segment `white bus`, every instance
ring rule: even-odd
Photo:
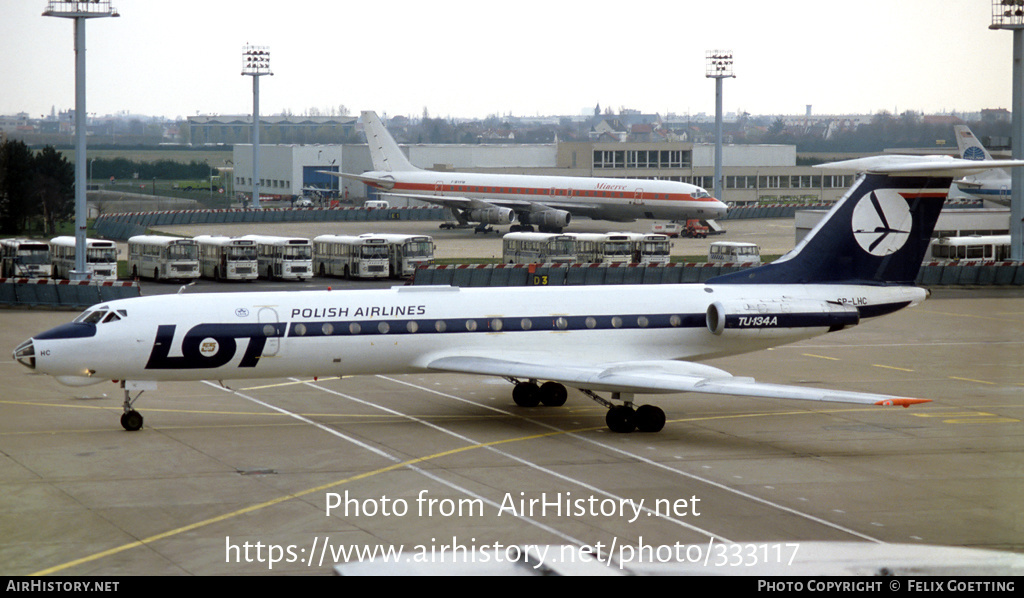
[[[986,235],[984,236],[943,237],[934,240],[929,248],[929,255],[931,259],[940,260],[967,260],[971,259],[1001,261],[1009,260],[1011,253],[1011,235]]]
[[[574,238],[578,262],[594,264],[627,263],[634,262],[634,248],[635,242],[631,233],[576,233],[570,235]]]
[[[568,234],[531,232],[512,232],[504,235],[502,240],[503,256],[503,263],[522,264],[557,263],[574,263],[576,259],[576,250],[573,236]]]
[[[386,278],[389,274],[388,244],[386,239],[371,235],[355,236],[327,234],[318,236],[313,239],[315,271],[321,276],[340,276],[346,278]]]
[[[647,264],[670,263],[671,243],[669,236],[665,234],[651,233],[625,233],[632,238],[633,244],[633,255],[632,259],[634,263]]]
[[[371,236],[385,239],[388,245],[389,271],[389,276],[395,278],[402,278],[412,276],[418,267],[432,263],[434,257],[435,245],[432,237],[425,235],[418,235],[383,233],[374,233],[359,236],[364,237]]]
[[[708,258],[708,262],[731,263],[761,263],[759,248],[755,243],[737,242],[715,242],[710,244]]]
[[[199,246],[200,272],[202,277],[218,280],[255,280],[258,276],[257,248],[255,242],[249,239],[234,238],[223,236],[200,235],[194,238]]]
[[[239,238],[253,240],[257,245],[257,253],[260,275],[264,275],[267,279],[308,280],[313,276],[313,245],[307,238],[254,235],[246,235]]]
[[[86,239],[86,269],[91,280],[117,280],[117,247],[114,241],[95,239]],[[60,236],[50,240],[50,254],[53,278],[67,279],[75,268],[76,254],[76,238],[72,236]]]
[[[157,280],[166,279],[181,280],[198,278],[200,274],[198,244],[194,239],[157,235],[139,235],[128,238],[128,271],[133,278],[145,277]]]
[[[16,239],[4,239],[0,248],[0,278],[51,278],[52,269],[49,244],[44,240]]]

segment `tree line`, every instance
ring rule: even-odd
[[[201,162],[191,161],[187,164],[170,160],[159,160],[152,162],[140,162],[121,157],[117,158],[97,158],[89,162],[90,178],[97,179],[108,179],[112,177],[119,180],[133,179],[148,180],[154,179],[165,180],[183,180],[208,179],[210,175],[210,166],[206,161]]]
[[[37,232],[46,235],[54,235],[59,222],[74,220],[74,166],[52,146],[47,146],[36,153],[22,141],[8,140],[0,144],[0,235],[19,235]]]

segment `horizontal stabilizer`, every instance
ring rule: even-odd
[[[815,168],[848,172],[883,174],[891,176],[922,176],[955,177],[977,173],[996,168],[1010,168],[1024,166],[1024,160],[993,160],[984,162],[941,156],[883,155],[827,163],[815,166]]]

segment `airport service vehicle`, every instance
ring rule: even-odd
[[[503,263],[510,264],[572,263],[577,261],[576,245],[574,235],[566,234],[535,232],[514,232],[505,234],[502,238]]]
[[[628,233],[570,233],[575,242],[578,263],[599,264],[628,263],[634,263],[634,249],[635,242],[632,234]]]
[[[243,280],[250,281],[258,278],[257,246],[253,240],[223,236],[201,235],[194,238],[199,245],[200,271],[202,277],[218,280]]]
[[[393,278],[403,278],[412,276],[418,267],[432,263],[434,257],[435,245],[432,237],[425,235],[418,235],[387,233],[370,233],[369,236],[384,239],[387,244],[389,276]]]
[[[128,238],[128,272],[133,278],[144,277],[156,280],[166,279],[179,280],[196,279],[200,275],[198,243],[194,239],[157,235],[139,235]]]
[[[395,374],[455,373],[500,377],[513,382],[512,400],[522,407],[564,405],[571,387],[607,408],[605,421],[612,432],[657,432],[666,424],[666,414],[659,406],[634,404],[636,395],[690,392],[873,405],[912,405],[928,399],[883,394],[776,384],[737,377],[702,360],[751,352],[842,330],[923,302],[929,293],[913,285],[953,176],[977,168],[977,163],[955,159],[882,156],[823,165],[832,169],[862,171],[849,191],[793,250],[772,263],[692,284],[479,288],[401,286],[383,290],[199,293],[147,296],[98,303],[72,321],[32,336],[14,349],[14,358],[34,373],[51,375],[63,384],[81,386],[114,379],[124,391],[122,426],[131,431],[143,427],[143,417],[133,408],[141,393],[164,381],[211,380]],[[998,167],[1024,167],[1023,161],[996,161]]]
[[[709,228],[701,223],[701,221],[696,219],[687,220],[685,228],[683,230],[684,236],[691,238],[706,238],[709,233]]]
[[[653,264],[661,264],[670,262],[671,242],[668,236],[663,234],[647,233],[628,233],[631,237],[634,244],[634,262],[646,265]]]
[[[980,235],[979,236],[945,237],[934,240],[929,249],[928,258],[934,260],[987,260],[998,261],[1009,260],[1011,255],[1011,235]]]
[[[289,280],[309,280],[313,275],[313,247],[311,241],[305,238],[258,235],[245,235],[239,238],[255,241],[257,249],[258,272],[270,280],[274,279]]]
[[[47,241],[17,238],[0,240],[0,278],[51,278],[52,270],[50,255],[50,248]]]
[[[321,276],[339,276],[345,278],[385,278],[389,276],[388,243],[386,239],[370,234],[356,236],[327,234],[318,236],[313,239],[315,271]]]
[[[676,181],[612,178],[521,175],[424,171],[411,164],[374,112],[367,111],[361,116],[369,147],[374,170],[360,175],[325,171],[321,173],[360,181],[382,194],[407,197],[450,208],[460,225],[477,224],[477,231],[486,231],[489,225],[512,225],[509,232],[528,231],[536,227],[542,232],[561,232],[575,216],[620,222],[631,222],[637,219],[657,219],[684,220],[688,218],[717,218],[726,215],[727,206],[699,187]]]
[[[680,236],[680,232],[682,228],[680,224],[676,222],[669,222],[667,223],[656,223],[651,227],[651,231],[656,234],[663,234],[671,238],[676,238]]]
[[[117,280],[117,247],[115,242],[107,240],[86,238],[86,266],[90,280],[102,281]],[[59,236],[50,240],[49,244],[53,278],[68,279],[75,267],[76,255],[76,238],[72,236]]]
[[[708,262],[719,263],[737,263],[741,264],[754,263],[761,263],[759,248],[755,243],[721,241],[711,243],[709,247],[708,256]]]

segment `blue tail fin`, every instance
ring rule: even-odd
[[[778,284],[834,283],[872,284],[914,284],[953,176],[909,176],[901,171],[900,176],[885,173],[869,172],[858,177],[856,182],[818,225],[789,253],[767,265],[710,279],[709,284],[745,283]]]

